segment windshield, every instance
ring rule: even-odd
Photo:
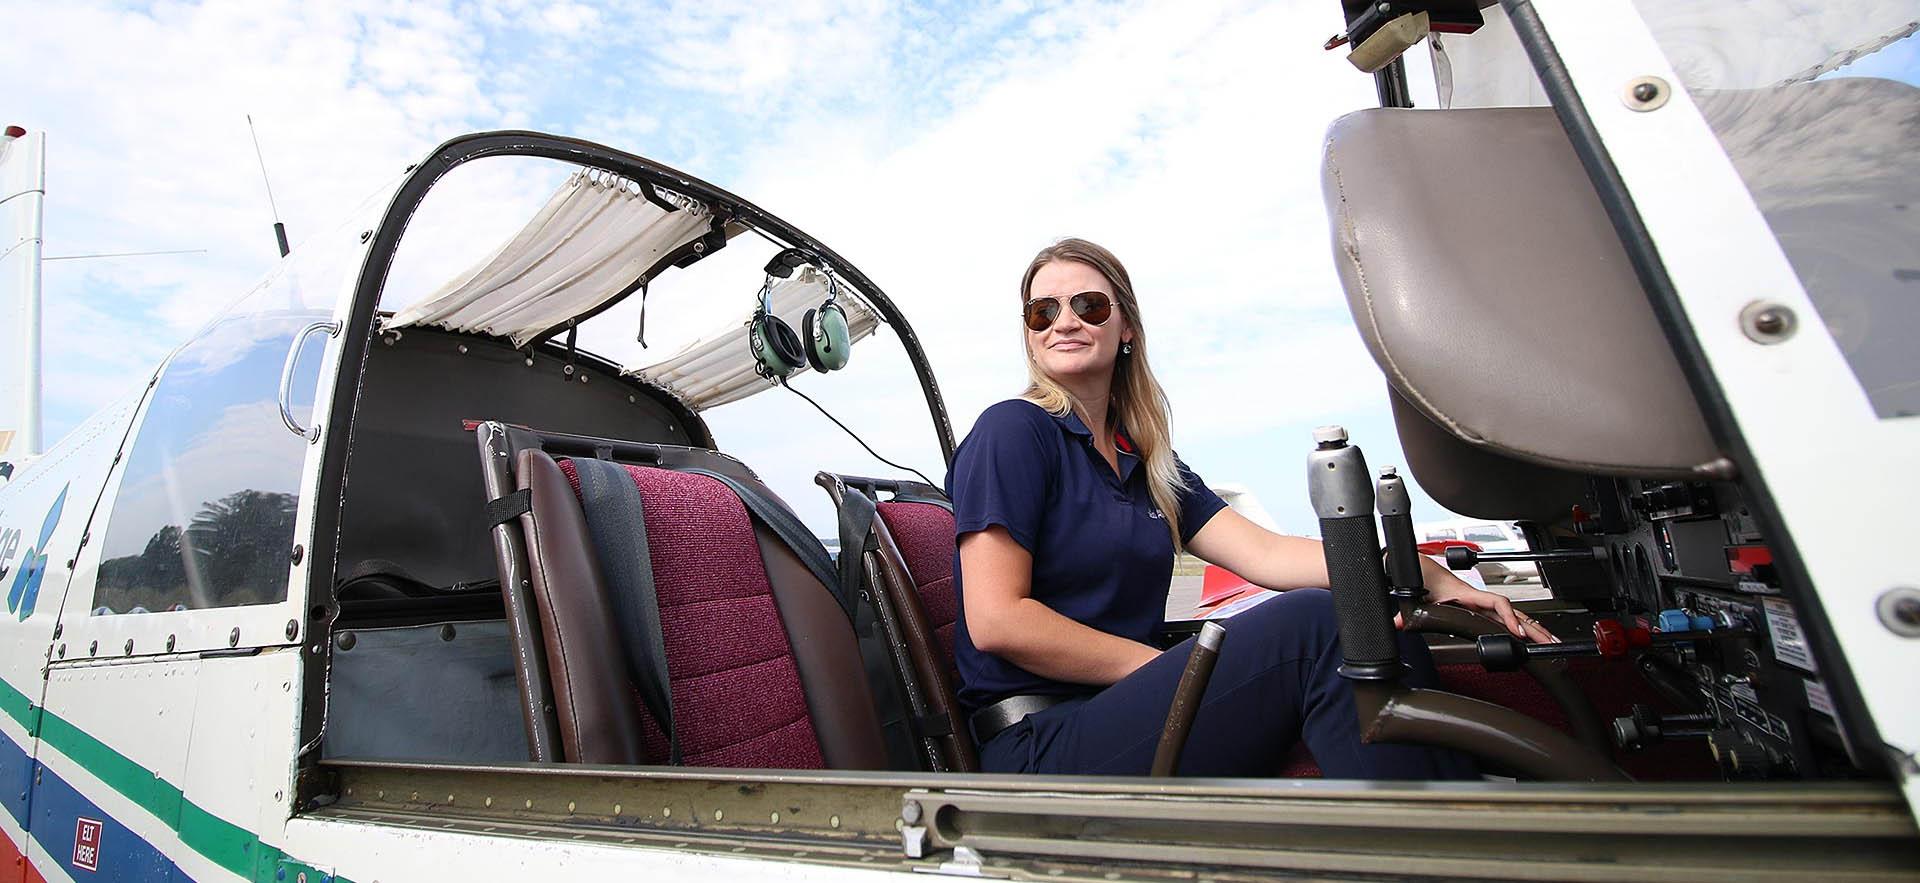
[[[1920,332],[1920,35],[1920,13],[1912,3],[1871,0],[1815,4],[1770,0],[1743,4],[1736,15],[1723,2],[1639,0],[1637,7],[1741,175],[1879,418],[1920,415],[1920,361],[1911,356],[1911,342]]]

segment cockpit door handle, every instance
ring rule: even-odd
[[[295,434],[301,436],[310,444],[319,441],[321,428],[317,422],[311,427],[302,427],[295,418],[292,411],[292,388],[295,371],[306,339],[315,332],[325,332],[329,338],[337,335],[342,326],[336,321],[310,323],[296,335],[286,356],[281,375],[278,394],[278,406],[284,425]]]

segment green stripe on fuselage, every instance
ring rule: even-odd
[[[37,722],[36,717],[37,709],[31,698],[18,690],[3,679],[0,679],[0,709],[26,729],[30,736],[36,735]]]
[[[226,870],[259,883],[274,883],[306,873],[309,880],[331,880],[337,883],[350,883],[318,868],[287,857],[284,852],[261,841],[254,833],[217,817],[184,798],[180,789],[57,715],[46,711],[4,679],[0,679],[0,709],[47,745],[178,833],[182,844]]]

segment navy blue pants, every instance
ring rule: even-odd
[[[1253,777],[1277,775],[1295,742],[1303,739],[1325,777],[1361,779],[1454,779],[1475,777],[1473,762],[1456,752],[1416,746],[1361,743],[1352,689],[1337,673],[1340,651],[1330,592],[1305,588],[1287,592],[1227,621],[1227,636],[1178,766],[1182,776]],[[1193,646],[1189,639],[1097,694],[1051,707],[1009,727],[980,748],[985,771],[1071,774],[1146,775],[1149,771],[1172,696]],[[1433,687],[1438,680],[1424,642],[1414,635],[1401,634],[1402,657],[1411,666],[1410,686]]]

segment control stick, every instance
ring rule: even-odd
[[[1348,444],[1348,432],[1335,425],[1314,430],[1315,449],[1308,458],[1308,489],[1321,531],[1323,552],[1341,648],[1340,676],[1350,682],[1363,740],[1432,745],[1470,752],[1526,776],[1552,780],[1611,781],[1626,778],[1604,754],[1589,748],[1551,726],[1507,708],[1447,692],[1408,687],[1393,620],[1392,602],[1373,515],[1375,493],[1361,450]],[[1424,594],[1424,587],[1417,579],[1418,557],[1401,555],[1399,568],[1411,568],[1415,573],[1398,572],[1393,584],[1409,600]],[[1399,532],[1399,497],[1405,485],[1389,481],[1383,514],[1388,514],[1390,538]]]
[[[1308,489],[1322,531],[1322,544],[1341,642],[1343,663],[1338,674],[1351,681],[1396,681],[1405,672],[1393,627],[1385,574],[1380,565],[1380,548],[1374,522],[1374,492],[1361,449],[1349,445],[1345,428],[1324,425],[1313,432],[1316,448],[1309,457]]]
[[[1421,566],[1421,558],[1412,520],[1411,501],[1404,482],[1393,466],[1385,466],[1380,471],[1376,485],[1379,516],[1386,544],[1386,563],[1391,596],[1398,600],[1402,616],[1408,615],[1427,596]]]

